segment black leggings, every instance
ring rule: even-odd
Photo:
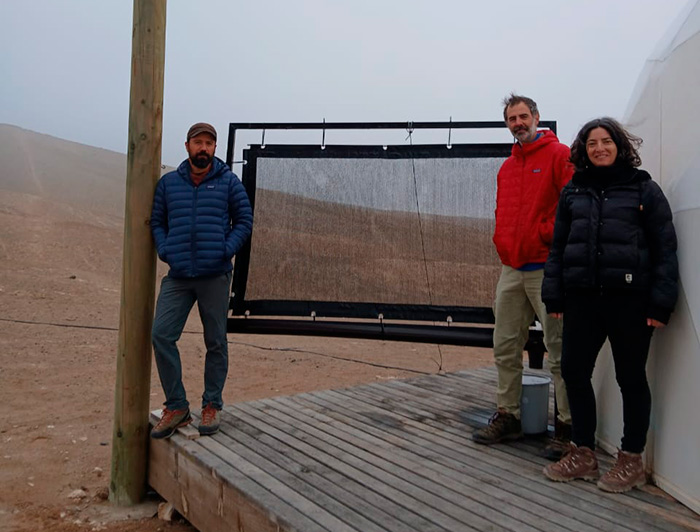
[[[639,294],[622,295],[577,294],[567,296],[564,317],[563,332],[562,375],[566,385],[572,417],[572,441],[579,446],[595,449],[596,405],[591,379],[597,356],[606,338],[610,340],[614,362],[616,378],[622,394],[624,427],[621,450],[634,453],[641,453],[645,446],[651,410],[651,396],[645,369],[653,327],[647,325],[647,296]]]

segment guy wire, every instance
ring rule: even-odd
[[[427,258],[425,246],[421,212],[419,202],[415,162],[413,151],[412,134],[414,130],[411,121],[409,121],[407,126],[408,138],[411,149],[411,163],[413,180],[416,204],[422,253],[423,257],[424,272],[428,291],[430,305],[433,305],[433,298],[431,285],[427,265]],[[442,371],[443,356],[440,343],[437,344],[440,359],[438,363],[438,372]]]

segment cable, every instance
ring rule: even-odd
[[[428,292],[430,305],[433,305],[433,300],[432,291],[427,264],[427,258],[424,239],[424,232],[422,223],[422,219],[419,202],[415,162],[413,151],[412,134],[414,130],[411,121],[409,121],[406,128],[408,133],[407,139],[409,142],[411,149],[411,163],[413,180],[419,228],[425,276]],[[440,344],[437,344],[440,360],[436,362],[438,366],[438,372],[442,371],[443,357]]]
[[[232,341],[228,341],[229,344],[240,345],[262,350],[273,351],[304,353],[318,356],[376,367],[425,375],[431,375],[431,373],[417,370],[380,364],[354,359],[327,354],[313,351],[309,351],[295,348],[286,348],[268,347],[242,342]],[[8,318],[0,318],[0,321],[23,324],[34,325],[41,325],[68,328],[73,328],[95,330],[118,331],[118,328],[113,327],[70,324],[10,319]],[[203,334],[198,331],[188,331],[184,330],[182,334]]]
[[[246,346],[264,350],[272,351],[291,352],[306,354],[310,354],[339,360],[358,363],[380,368],[391,369],[426,375],[432,375],[432,373],[423,371],[404,368],[380,364],[354,359],[322,353],[295,348],[288,348],[266,347],[256,345],[243,342],[228,341],[229,344],[233,344]]]
[[[34,325],[43,325],[59,327],[70,328],[88,329],[99,330],[118,331],[118,328],[113,327],[99,326],[95,326],[66,324],[51,322],[43,322],[35,321],[19,320],[4,318],[0,318],[0,321],[15,323]]]

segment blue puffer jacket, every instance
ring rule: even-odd
[[[176,278],[190,278],[221,274],[232,270],[232,258],[241,248],[252,232],[252,209],[244,187],[223,161],[215,157],[210,171],[198,187],[190,179],[190,165],[187,159],[176,170],[166,174],[157,182],[150,224],[158,256],[170,266],[169,276]]]

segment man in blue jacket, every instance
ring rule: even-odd
[[[185,146],[189,157],[177,169],[164,175],[157,183],[150,224],[158,256],[171,267],[162,281],[152,331],[152,341],[159,375],[166,399],[162,417],[151,433],[152,438],[168,438],[179,427],[189,424],[192,420],[183,384],[180,355],[176,343],[180,337],[191,309],[196,301],[202,322],[206,352],[204,376],[205,388],[202,398],[202,414],[198,432],[203,435],[213,434],[219,429],[223,390],[228,370],[228,353],[226,331],[233,256],[239,251],[251,234],[253,217],[251,206],[243,185],[223,161],[215,156],[217,133],[213,126],[198,122],[189,129]]]

